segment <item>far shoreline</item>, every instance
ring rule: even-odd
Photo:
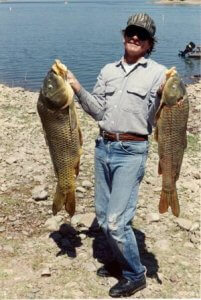
[[[153,1],[159,4],[168,4],[172,5],[174,4],[178,4],[185,5],[183,4],[196,5],[201,5],[201,0],[183,0],[185,1],[177,0],[155,0]]]
[[[12,84],[8,82],[2,81],[0,81],[0,86],[3,87],[11,89],[12,89],[14,93],[17,90],[23,90],[25,92],[29,92],[39,94],[41,87],[37,88],[32,88],[25,85],[21,85],[16,83],[16,85],[12,83]],[[200,82],[201,82],[201,74],[196,74],[189,76],[184,76],[186,77],[181,76],[181,77],[183,81],[186,86],[191,86],[195,85]]]

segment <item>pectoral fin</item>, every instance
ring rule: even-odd
[[[154,138],[157,143],[158,141],[158,126],[156,126],[154,133]]]
[[[161,165],[159,160],[158,167],[158,174],[161,175],[162,174],[162,170]]]
[[[155,115],[155,125],[160,117],[161,112],[165,104],[163,103],[165,102],[161,102],[159,107]]]
[[[72,103],[69,107],[69,111],[70,125],[71,131],[75,130],[77,126],[77,117],[74,106],[74,103]]]

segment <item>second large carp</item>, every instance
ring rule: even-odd
[[[178,198],[176,186],[176,181],[178,180],[182,163],[185,148],[187,147],[187,138],[186,134],[189,111],[189,103],[185,86],[175,68],[172,68],[166,72],[166,82],[162,94],[161,103],[158,111],[156,114],[156,123],[155,138],[158,143],[159,165],[158,170],[159,174],[162,174],[162,188],[159,205],[159,212],[162,213],[167,212],[170,205],[173,214],[178,217],[180,212],[180,208]]]
[[[58,60],[56,60],[45,78],[39,97],[37,105],[38,112],[43,126],[46,140],[48,145],[56,176],[58,180],[52,208],[54,216],[62,209],[63,205],[70,216],[73,216],[75,209],[75,178],[79,172],[79,167],[82,142],[82,136],[77,116],[74,100],[74,93],[71,87],[67,81],[67,68]]]

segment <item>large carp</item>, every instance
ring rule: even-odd
[[[40,116],[46,139],[48,145],[56,176],[58,180],[52,207],[53,213],[55,215],[62,209],[63,205],[70,216],[73,216],[75,209],[75,178],[79,172],[79,167],[82,142],[82,136],[77,116],[74,100],[74,93],[70,85],[67,81],[67,68],[58,60],[56,60],[45,78],[42,86],[37,104],[37,109]]]
[[[162,188],[159,205],[159,212],[162,213],[167,212],[170,205],[173,214],[178,217],[180,212],[179,202],[177,194],[176,183],[179,177],[184,151],[187,146],[187,138],[186,134],[189,111],[189,104],[185,86],[175,68],[174,67],[166,72],[166,80],[162,94],[161,103],[157,113],[156,114],[156,123],[155,138],[158,143],[159,164],[157,173],[162,174]]]

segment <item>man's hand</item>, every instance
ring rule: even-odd
[[[67,80],[69,84],[70,84],[76,94],[77,93],[80,91],[81,87],[80,83],[79,82],[71,71],[68,69],[67,74]]]
[[[160,99],[162,95],[162,94],[166,81],[164,81],[160,86],[158,90],[157,91],[157,95]]]

